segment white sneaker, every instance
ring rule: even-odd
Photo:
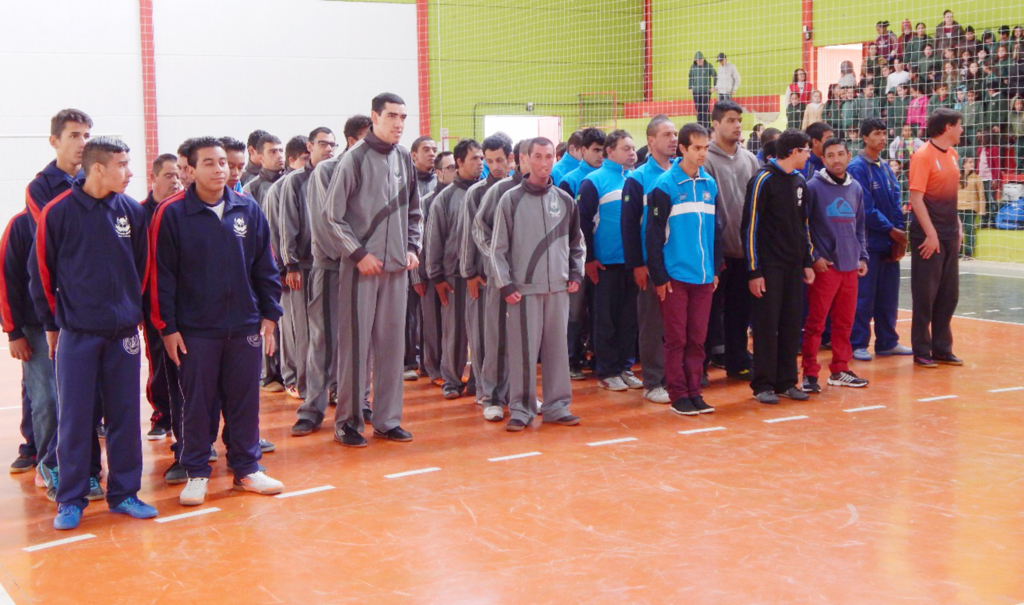
[[[415,370],[406,370],[403,374],[403,381],[417,381],[419,378],[419,373]]]
[[[626,371],[621,374],[620,378],[629,389],[641,389],[643,385],[642,381],[635,377],[632,371]]]
[[[263,472],[257,471],[242,478],[234,480],[234,489],[248,491],[264,495],[272,495],[281,493],[284,487],[283,483],[268,476]]]
[[[667,404],[671,402],[670,396],[669,395],[664,387],[657,387],[653,389],[645,391],[644,398],[653,403],[662,404]]]
[[[179,501],[182,506],[197,506],[204,503],[207,492],[209,478],[189,478],[185,487],[180,494]]]
[[[614,376],[609,378],[599,380],[599,384],[601,387],[611,391],[625,391],[629,388],[622,379],[620,376]]]
[[[485,407],[483,413],[484,420],[495,422],[500,421],[504,419],[504,408],[499,405]]]

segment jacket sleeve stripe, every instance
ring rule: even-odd
[[[73,191],[69,189],[48,203],[41,213],[37,229],[36,249],[40,280],[51,314],[56,317],[56,306],[55,291],[46,258],[46,221],[50,211],[62,200],[68,196]]]
[[[149,234],[149,241],[150,253],[147,260],[148,284],[150,295],[150,316],[151,322],[158,330],[162,330],[166,325],[160,314],[158,284],[157,285],[158,264],[156,260],[158,235],[164,213],[170,204],[184,199],[184,192],[180,192],[161,204],[155,212]]]
[[[17,327],[14,323],[9,300],[8,289],[6,278],[5,266],[9,240],[10,231],[16,220],[21,216],[25,214],[24,210],[13,217],[6,227],[0,242],[0,321],[4,331],[10,333]]]
[[[756,236],[758,217],[758,203],[761,190],[763,184],[771,174],[767,171],[757,178],[752,194],[751,207],[751,214],[748,237],[748,248],[750,256],[750,266],[747,268],[751,271],[756,271],[759,264],[757,257],[756,244]]]
[[[27,186],[25,194],[26,196],[26,207],[31,214],[34,222],[38,225],[42,211],[31,195],[30,186]]]

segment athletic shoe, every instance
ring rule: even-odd
[[[267,383],[261,386],[260,390],[270,393],[277,393],[281,392],[285,390],[284,385],[280,382],[275,380]]]
[[[725,369],[725,359],[724,354],[712,354],[708,362],[710,366],[719,369]]]
[[[443,387],[444,383],[444,379],[441,377],[439,377],[432,380],[431,379],[431,384],[432,384],[438,387]]]
[[[710,386],[710,382],[708,374],[704,371],[702,374],[700,385],[701,383],[701,388],[707,388]]]
[[[107,427],[102,423],[98,425],[96,430],[98,438],[102,440],[105,440],[107,432]]]
[[[149,430],[146,434],[146,438],[150,441],[157,441],[167,436],[167,429],[161,426],[155,426]]]
[[[411,442],[413,438],[412,434],[399,426],[384,432],[374,429],[374,437],[397,442]]]
[[[821,394],[821,387],[818,381],[818,378],[813,376],[804,376],[802,383],[801,388],[805,393],[814,394]]]
[[[285,392],[288,397],[298,400],[302,400],[304,398],[300,394],[296,386],[292,385],[294,386],[289,386],[285,388]]]
[[[34,474],[34,483],[37,488],[47,488],[46,482],[42,474],[41,470]]]
[[[204,477],[197,477],[193,478],[189,478],[185,487],[180,494],[179,499],[180,506],[197,506],[204,503],[208,487],[209,479]]]
[[[896,346],[890,349],[879,351],[876,350],[876,355],[881,357],[899,355],[913,355],[913,350],[909,347],[903,345],[897,344]]]
[[[643,388],[643,384],[641,380],[637,379],[632,371],[626,371],[621,374],[620,378],[625,385],[630,389],[639,389]]]
[[[521,432],[527,428],[528,424],[521,420],[512,418],[506,425],[506,432]]]
[[[265,439],[261,438],[259,441],[259,446],[262,453],[267,453],[272,452],[276,450],[276,445],[269,441]]]
[[[237,477],[233,483],[233,489],[241,491],[247,491],[257,493],[263,495],[273,495],[281,493],[284,487],[283,483],[268,476],[263,471],[257,471],[239,479]]]
[[[185,483],[188,479],[187,474],[185,470],[177,460],[165,471],[164,476],[165,480],[168,485],[176,485]]]
[[[869,351],[865,348],[853,350],[853,358],[860,361],[870,361],[874,358]]]
[[[779,402],[778,396],[772,391],[768,390],[754,394],[754,398],[758,401],[763,404],[778,404]]]
[[[58,513],[54,520],[53,525],[56,530],[69,530],[76,529],[80,522],[83,510],[74,504],[60,504],[58,507]]]
[[[57,466],[47,469],[48,477],[48,486],[46,496],[49,501],[56,503],[56,494],[59,482],[59,474]]]
[[[599,386],[610,391],[625,391],[629,389],[620,376],[613,376],[612,377],[599,380]]]
[[[483,416],[485,420],[493,422],[504,420],[504,408],[500,405],[492,405],[484,408],[483,412]]]
[[[329,392],[329,405],[332,406],[337,406],[338,399],[337,392],[333,390]]]
[[[291,429],[291,436],[305,436],[310,434],[317,430],[318,427],[310,420],[306,419],[299,419],[293,426]]]
[[[580,424],[581,419],[574,415],[570,414],[554,420],[544,420],[542,424],[551,424],[565,426],[575,426]]]
[[[664,387],[656,387],[656,388],[644,391],[644,398],[652,403],[663,404],[671,403],[671,399],[667,391]]]
[[[793,387],[784,391],[775,393],[779,396],[784,397],[798,401],[806,401],[809,399],[809,395],[803,391],[795,387]]]
[[[964,365],[964,362],[953,354],[949,353],[947,354],[934,354],[933,357],[934,361],[940,364],[958,366]]]
[[[586,377],[581,369],[577,368],[570,368],[570,379],[574,381],[579,381],[586,380]]]
[[[211,445],[210,451],[210,455],[208,460],[211,462],[215,462],[219,459],[219,455],[216,450],[215,446]]]
[[[105,497],[105,493],[101,485],[98,477],[90,477],[89,482],[89,491],[86,497],[87,501],[96,501],[101,500]]]
[[[915,355],[913,359],[916,366],[926,368],[937,368],[938,366],[935,360],[931,357],[921,356]]]
[[[443,395],[444,399],[448,400],[452,400],[457,399],[461,397],[461,390],[449,387],[443,387]]]
[[[828,384],[832,386],[841,386],[859,388],[867,386],[868,382],[867,380],[859,377],[851,371],[844,371],[836,373],[832,373],[828,380]]]
[[[699,414],[699,412],[689,397],[683,397],[673,402],[670,407],[672,411],[678,414],[688,416],[695,416]]]
[[[37,460],[35,456],[23,455],[19,455],[11,465],[9,470],[11,474],[18,474],[27,472],[33,469],[37,465]]]
[[[365,423],[369,424],[372,419],[372,410],[369,408],[362,408],[362,415]]]
[[[262,472],[266,472],[266,467],[261,464],[257,463],[257,471]],[[226,465],[227,470],[233,472],[234,470],[230,462],[227,462]]]
[[[137,519],[149,519],[158,516],[158,511],[153,507],[145,503],[134,496],[130,496],[116,506],[108,509],[111,512],[117,514],[125,514]]]
[[[411,382],[419,380],[419,373],[415,370],[406,370],[403,374],[403,380]]]
[[[691,398],[692,406],[701,414],[714,413],[715,409],[704,401],[702,396],[698,394],[698,396]]]
[[[830,342],[821,342],[819,346],[819,350],[829,351],[832,349],[831,344]]]
[[[752,378],[752,371],[749,369],[744,369],[737,372],[727,373],[727,377],[733,379],[741,380],[749,382]]]

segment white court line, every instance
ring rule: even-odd
[[[1008,309],[1012,311],[1024,310],[1024,307],[1012,307]]]
[[[0,586],[0,605],[15,605],[13,600],[1,583]]]
[[[976,314],[976,312],[966,312],[959,315],[963,316],[971,316]]]
[[[212,513],[221,511],[221,509],[214,507],[210,507],[197,510],[192,512],[179,514],[166,517],[161,517],[154,519],[158,523],[165,523]]]
[[[873,406],[868,406],[849,409],[844,409],[843,411],[848,413],[852,413],[879,409],[883,409],[887,406],[881,405],[875,405]]]
[[[971,272],[969,273],[961,273],[961,275],[975,275],[995,277],[1005,278],[1020,279],[1024,279],[1024,276],[1010,275],[1002,275],[983,273],[977,273]]]
[[[955,315],[957,318],[983,322],[1019,326],[1024,325],[1024,322],[1020,322],[996,320],[982,318],[972,317],[968,314]],[[911,309],[897,309],[900,311],[911,312]]]
[[[912,318],[904,318],[900,319],[897,319],[897,322],[905,322],[912,321]]]
[[[800,415],[796,416],[787,417],[772,419],[765,420],[762,422],[769,423],[776,423],[804,419],[808,419],[809,417],[805,415]]]
[[[726,427],[720,426],[711,427],[698,429],[694,429],[682,431],[678,431],[679,434],[683,435],[704,433],[716,431],[726,430]]]
[[[439,471],[443,469],[436,467],[431,467],[427,468],[385,475],[385,478],[392,479],[415,475],[429,473]]]
[[[588,446],[598,446],[615,444],[628,442],[637,441],[638,439],[634,437],[623,438],[603,441],[593,442],[587,443]]]
[[[1018,386],[1016,387],[1012,387],[1004,388],[989,390],[988,393],[997,393],[1017,391],[1024,390],[1024,386]]]
[[[75,542],[96,538],[96,536],[92,534],[82,534],[80,535],[44,543],[23,548],[24,552],[33,552]]]
[[[917,400],[919,402],[928,402],[942,400],[957,398],[957,395],[946,395],[942,396],[939,396],[926,398],[922,398]]]
[[[1001,312],[1001,310],[995,309],[991,310],[987,310],[984,312],[988,313]]]
[[[292,492],[288,492],[276,495],[275,498],[281,499],[304,495],[325,491],[333,490],[336,487],[329,485],[320,486]]]
[[[493,458],[488,459],[489,462],[496,462],[505,461],[529,457],[538,456],[542,453],[534,451],[526,453],[505,456]]]

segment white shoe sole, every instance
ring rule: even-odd
[[[628,386],[623,385],[621,388],[617,387],[614,388],[607,385],[604,381],[600,381],[598,385],[607,390],[616,392],[620,392],[629,390]]]
[[[147,434],[147,440],[150,441],[154,441],[161,440],[167,437],[167,433],[165,433],[161,435],[151,435]]]
[[[275,495],[280,493],[284,490],[284,485],[263,488],[261,489],[253,488],[243,485],[239,485],[235,484],[232,489],[239,491],[245,491],[263,495]]]
[[[488,413],[490,408],[486,408],[484,412],[484,419],[491,422],[496,422],[500,421],[504,419],[504,410],[499,408],[497,413]]]
[[[868,383],[860,384],[852,384],[846,383],[839,381],[834,381],[831,379],[828,380],[828,385],[833,386],[845,387],[856,388],[862,388],[868,386]]]

